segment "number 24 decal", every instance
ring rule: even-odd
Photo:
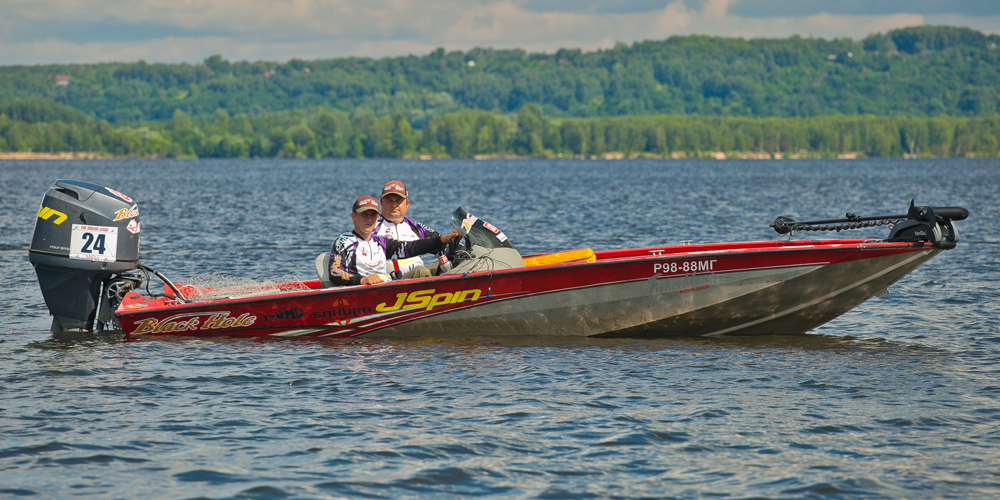
[[[100,234],[95,237],[94,233],[83,233],[82,236],[85,241],[80,253],[91,253],[95,250],[100,254],[105,253],[105,234]],[[94,247],[91,249],[91,244]]]
[[[113,262],[117,259],[118,227],[113,227],[82,225],[74,224],[72,228],[69,259],[74,259],[107,262]]]

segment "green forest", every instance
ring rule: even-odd
[[[196,120],[178,109],[168,121],[114,125],[104,120],[96,121],[76,110],[38,98],[0,102],[0,151],[30,151],[39,152],[90,151],[122,156],[194,158],[201,157],[274,157],[307,158],[528,156],[533,157],[709,157],[721,153],[737,157],[755,153],[756,157],[827,157],[848,154],[877,157],[910,155],[919,156],[997,156],[1000,137],[1000,117],[882,117],[870,115],[834,115],[813,117],[765,118],[658,115],[580,118],[552,118],[545,115],[541,106],[529,103],[513,116],[482,111],[459,111],[431,118],[423,130],[416,130],[401,113],[377,117],[369,111],[349,113],[331,109],[231,116],[221,108],[206,119]]]
[[[997,156],[1000,126],[1000,37],[964,28],[916,27],[876,34],[861,40],[800,38],[751,40],[698,36],[625,44],[594,52],[564,49],[551,54],[485,49],[380,59],[348,58],[280,63],[227,61],[216,55],[199,64],[114,63],[77,65],[4,66],[0,72],[0,152],[47,152],[86,151],[118,156],[195,157],[469,157],[482,156],[615,157],[705,157],[724,153],[731,156],[902,156]]]
[[[665,114],[801,117],[841,114],[928,116],[981,116],[995,114],[1000,103],[1000,37],[964,28],[914,27],[873,35],[863,40],[798,38],[749,40],[701,36],[687,36],[628,44],[593,52],[565,49],[550,54],[508,50],[474,49],[467,52],[437,50],[429,55],[377,59],[351,58],[286,62],[231,62],[214,55],[200,64],[148,64],[143,62],[69,65],[5,66],[0,71],[0,100],[42,97],[80,110],[95,119],[117,123],[170,120],[177,108],[194,117],[209,115],[222,108],[232,116],[325,107],[349,112],[362,108],[380,116],[401,113],[418,129],[432,117],[467,109],[514,114],[526,104],[539,104],[550,117],[580,117]]]

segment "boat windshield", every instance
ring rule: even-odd
[[[460,206],[453,212],[452,223],[454,228],[458,230],[463,237],[467,237],[472,245],[476,245],[488,248],[514,248],[505,234],[495,226],[467,212],[464,208]]]

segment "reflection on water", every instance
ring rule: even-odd
[[[49,338],[42,340],[36,340],[25,344],[29,347],[36,349],[73,349],[78,348],[87,349],[102,345],[122,343],[120,342],[127,340],[122,332],[108,331],[103,332],[53,332]]]
[[[721,497],[988,498],[1000,495],[997,453],[1000,418],[1000,265],[996,160],[738,162],[592,162],[588,161],[217,161],[0,162],[9,195],[0,200],[1,302],[5,318],[0,337],[0,497],[32,496],[272,498],[531,497]],[[802,219],[898,212],[910,202],[967,206],[974,216],[960,225],[963,241],[891,287],[889,294],[805,335],[636,340],[544,336],[382,339],[123,338],[121,334],[55,335],[25,251],[40,197],[57,177],[103,183],[138,198],[143,219],[142,259],[173,278],[216,272],[262,280],[290,274],[311,276],[312,257],[349,226],[348,206],[358,194],[374,192],[387,178],[403,178],[413,193],[411,216],[443,229],[458,204],[495,222],[525,254],[585,245],[598,250],[693,239],[697,242],[774,239],[767,225],[779,213]]]
[[[334,338],[206,337],[199,338],[162,336],[148,337],[141,336],[127,337],[119,331],[94,332],[54,332],[47,339],[29,341],[26,346],[35,349],[91,349],[98,346],[125,343],[163,343],[171,345],[181,345],[194,342],[255,349],[259,346],[339,350],[344,349],[449,349],[459,352],[480,349],[602,349],[614,351],[647,351],[701,349],[741,350],[761,353],[787,351],[879,352],[890,353],[943,352],[939,349],[912,342],[898,342],[885,339],[811,334],[795,335],[688,337],[660,339],[627,339],[542,335],[443,338],[435,337],[416,337],[403,340],[355,338],[342,339]]]

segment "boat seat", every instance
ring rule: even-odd
[[[315,268],[321,284],[325,288],[332,287],[333,283],[330,279],[330,267],[331,253],[323,253],[318,255],[315,261]]]
[[[532,267],[551,264],[561,263],[594,261],[597,258],[591,248],[584,248],[554,253],[544,254],[529,257],[525,257],[523,260],[526,267]]]

